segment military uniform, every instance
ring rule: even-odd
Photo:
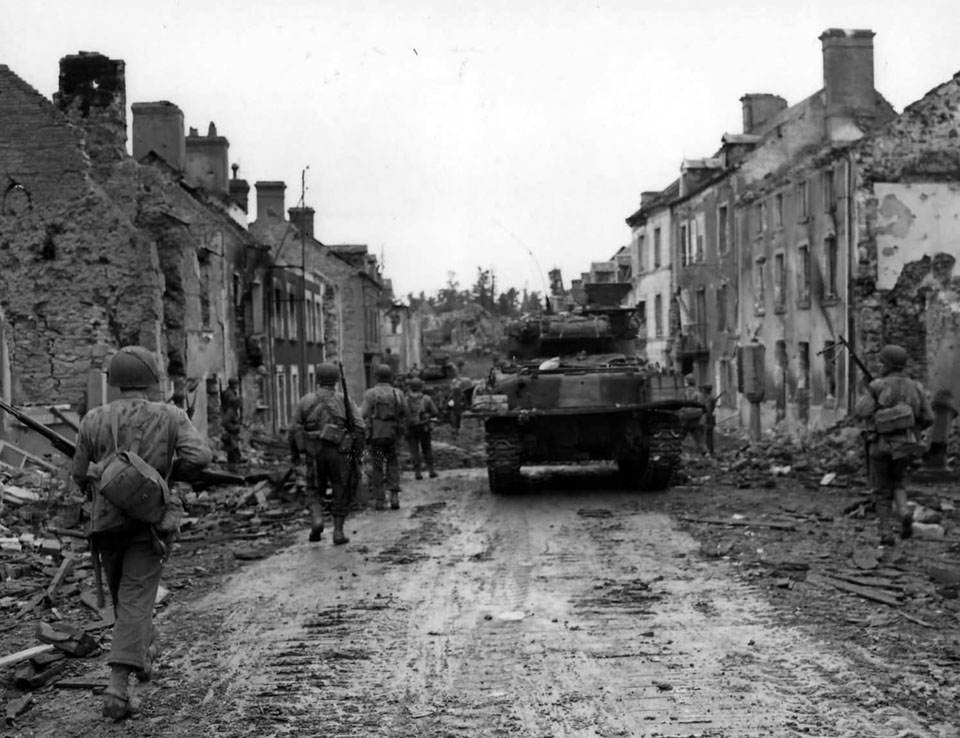
[[[152,354],[140,347],[127,347],[112,358],[109,369],[109,384],[121,389],[121,398],[88,412],[80,422],[73,464],[73,475],[78,484],[86,488],[92,502],[91,547],[102,563],[115,613],[111,648],[107,661],[111,668],[111,682],[104,694],[104,716],[120,719],[133,710],[128,687],[128,675],[136,672],[139,678],[149,678],[156,650],[152,616],[166,548],[163,544],[172,531],[158,532],[152,525],[131,520],[99,493],[96,483],[102,471],[103,462],[115,449],[134,450],[145,462],[164,475],[169,475],[175,456],[177,469],[183,471],[202,468],[213,459],[210,450],[183,410],[172,405],[147,400],[147,388],[159,382],[159,372]],[[171,488],[171,507],[182,511],[182,503]],[[114,446],[112,418],[116,418],[117,442]]]
[[[707,453],[705,442],[706,433],[705,414],[702,409],[693,407],[684,407],[679,412],[683,435],[683,440],[689,435],[693,437],[698,451],[702,453]],[[694,376],[690,374],[685,376],[685,399],[692,402],[703,403],[704,399],[702,394],[696,386]]]
[[[321,500],[329,482],[332,491],[331,512],[334,522],[334,543],[340,545],[348,542],[342,528],[350,507],[354,487],[349,484],[351,452],[355,451],[355,444],[362,444],[364,425],[359,408],[351,404],[355,436],[348,431],[344,397],[334,389],[340,372],[334,365],[321,365],[317,372],[319,388],[303,397],[298,404],[290,430],[291,451],[297,463],[301,451],[305,454],[307,471],[307,504],[312,516],[310,541],[319,541],[323,528]]]
[[[437,477],[434,467],[431,438],[431,422],[440,415],[432,398],[422,393],[423,381],[416,379],[411,381],[410,389],[406,397],[408,421],[407,432],[407,438],[408,446],[416,479],[422,479],[421,468],[421,462],[425,462],[430,478]]]
[[[239,463],[243,461],[240,449],[240,437],[242,410],[242,404],[237,389],[238,383],[236,379],[230,379],[227,390],[221,394],[222,426],[223,430],[222,439],[228,463]]]
[[[864,423],[870,450],[869,457],[871,482],[873,487],[879,537],[882,545],[892,545],[895,541],[890,525],[892,512],[898,518],[902,539],[912,536],[912,515],[908,505],[904,483],[905,475],[912,459],[923,454],[919,441],[919,432],[933,423],[933,411],[922,385],[904,374],[908,358],[906,350],[899,346],[887,345],[880,353],[882,376],[870,382],[856,403],[855,414]]]
[[[376,509],[385,509],[385,486],[391,491],[390,507],[398,510],[400,485],[397,443],[404,429],[407,418],[406,402],[402,392],[391,385],[392,372],[388,366],[380,365],[377,369],[377,384],[365,392],[361,408],[361,413],[367,424],[371,450],[372,462],[370,480]]]

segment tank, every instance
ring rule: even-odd
[[[530,315],[507,325],[506,355],[510,357],[492,370],[484,393],[475,395],[469,416],[480,420],[484,425],[489,486],[493,493],[509,493],[522,487],[522,466],[606,460],[615,460],[625,484],[634,488],[656,490],[667,488],[679,464],[682,433],[679,411],[686,406],[704,407],[685,398],[682,376],[657,371],[636,357],[636,340],[639,324],[634,310],[617,305],[631,287],[626,283],[585,285],[581,305],[570,312]]]

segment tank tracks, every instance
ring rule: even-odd
[[[645,464],[639,483],[641,489],[654,490],[661,490],[668,487],[675,471],[679,468],[681,456],[682,430],[679,420],[674,413],[660,412],[649,414],[647,419],[648,429],[648,445]]]
[[[490,491],[496,494],[507,494],[520,488],[522,480],[520,471],[521,463],[521,448],[520,439],[515,429],[503,428],[488,430],[486,434],[487,464]]]

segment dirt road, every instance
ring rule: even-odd
[[[731,562],[701,558],[698,544],[664,511],[666,495],[577,490],[576,478],[545,476],[523,497],[492,497],[479,470],[448,472],[440,479],[406,484],[401,511],[365,512],[348,520],[351,545],[307,544],[305,529],[295,545],[232,576],[221,588],[166,610],[159,621],[166,645],[157,680],[143,687],[144,715],[126,726],[107,725],[98,715],[99,701],[92,693],[63,691],[44,694],[16,736],[433,736],[611,737],[616,736],[953,736],[952,727],[887,702],[851,651],[784,622],[762,593],[739,577]]]

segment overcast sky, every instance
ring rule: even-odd
[[[307,166],[305,201],[317,211],[316,234],[325,243],[365,243],[379,255],[400,294],[440,289],[452,270],[463,287],[473,282],[478,267],[495,269],[499,286],[543,290],[545,271],[560,266],[565,283],[630,240],[624,219],[638,207],[640,191],[665,188],[677,175],[682,158],[714,154],[723,133],[742,130],[740,98],[746,92],[776,92],[793,104],[822,87],[820,33],[831,26],[875,30],[876,88],[899,110],[960,70],[957,0],[895,3],[884,0],[816,0],[780,4],[764,0],[618,0],[614,2],[398,0],[394,2],[353,0],[45,0],[38,2],[4,0],[0,32],[0,60],[49,98],[56,91],[59,58],[84,49],[126,61],[127,103],[169,100],[184,110],[185,125],[205,133],[211,120],[230,142],[230,157],[246,180],[286,180],[288,208],[300,199],[301,171]]]

